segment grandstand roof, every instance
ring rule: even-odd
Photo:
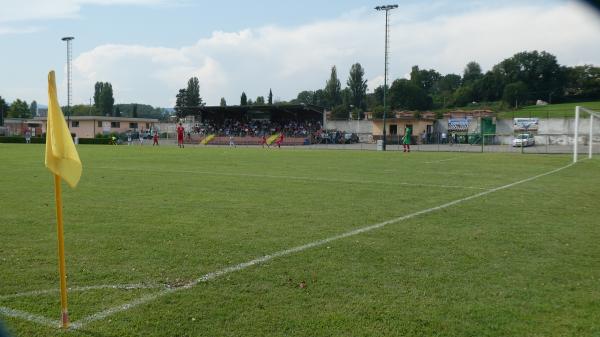
[[[322,121],[324,108],[315,105],[301,104],[275,104],[273,105],[257,105],[235,106],[206,106],[191,108],[187,108],[186,115],[193,115],[198,117],[202,120],[212,120],[235,119],[239,120],[244,119],[259,118],[259,116],[267,117],[271,120],[309,120]]]

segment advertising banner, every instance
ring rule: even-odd
[[[449,119],[448,120],[448,130],[451,131],[468,131],[471,120],[470,118],[451,118]]]
[[[513,127],[514,131],[538,131],[539,123],[539,118],[514,118],[513,123]]]

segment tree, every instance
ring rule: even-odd
[[[460,76],[456,74],[446,74],[448,75],[441,76],[441,77],[438,82],[437,86],[439,91],[442,92],[452,92],[456,90],[461,84],[461,76]]]
[[[220,104],[221,108],[222,107],[228,106],[227,105],[226,101],[224,97],[221,97]]]
[[[70,115],[73,116],[84,116],[95,115],[96,111],[94,110],[96,109],[89,105],[79,104],[70,107]]]
[[[463,85],[460,87],[454,92],[453,97],[453,105],[458,106],[464,106],[472,102],[473,102],[473,87],[470,85]]]
[[[265,101],[264,96],[259,96],[256,98],[255,105],[264,105],[265,103]]]
[[[176,96],[176,102],[175,107],[176,115],[179,117],[183,117],[185,114],[187,93],[186,94],[186,89],[180,89],[177,95]]]
[[[456,74],[448,74],[440,77],[436,84],[436,93],[433,98],[437,105],[445,108],[447,106],[450,104],[453,93],[460,87],[462,78]]]
[[[313,95],[313,104],[322,107],[326,107],[327,105],[327,95],[323,89],[319,89],[315,91]]]
[[[511,83],[505,86],[502,98],[506,103],[510,104],[514,104],[515,108],[519,106],[519,102],[524,102],[527,98],[528,86],[523,82],[519,81],[517,82]]]
[[[9,108],[9,107],[5,100],[0,96],[0,126],[3,126],[4,122],[5,117],[6,118]]]
[[[114,117],[121,117],[121,111],[119,106],[116,106],[114,110]]]
[[[364,80],[364,70],[359,62],[351,66],[349,77],[347,83],[351,95],[350,100],[350,104],[356,108],[360,110],[364,109],[366,106],[366,99],[365,101],[367,86],[367,80]]]
[[[101,110],[102,114],[107,115],[112,115],[114,110],[114,101],[112,85],[108,82],[104,82],[106,83],[103,83],[102,89],[100,97],[101,105]]]
[[[381,107],[382,110],[383,108],[383,104],[384,88],[382,84],[374,89],[373,93],[367,95],[368,107],[369,110],[373,111],[377,107]],[[388,95],[386,96],[387,100],[387,105],[389,106],[390,105],[389,86],[388,87]]]
[[[293,101],[294,103],[307,104],[315,104],[314,99],[314,92],[305,90],[298,93],[297,98]]]
[[[185,101],[187,110],[187,114],[192,114],[193,108],[202,106],[202,99],[200,95],[200,90],[199,81],[197,77],[193,77],[188,80],[186,91],[186,99]]]
[[[331,70],[330,79],[326,81],[326,86],[324,90],[328,101],[328,108],[332,108],[342,103],[341,90],[341,84],[337,76],[336,66],[333,66]]]
[[[245,93],[246,92],[242,92],[240,100],[240,105],[243,106],[248,105],[248,102],[247,97]]]
[[[463,73],[463,77],[462,79],[463,83],[470,83],[475,81],[479,79],[483,76],[482,73],[481,67],[477,62],[473,61],[470,61],[466,66]]]
[[[520,52],[494,66],[492,71],[504,79],[504,83],[513,83],[521,81],[528,87],[531,98],[546,98],[553,93],[558,96],[562,94],[564,85],[564,74],[556,60],[555,56],[544,51],[540,52],[535,51],[531,52]]]
[[[31,117],[29,107],[26,101],[23,101],[19,99],[15,99],[17,100],[13,101],[9,108],[8,113],[8,117],[13,118],[29,118]]]
[[[430,70],[420,70],[417,65],[413,66],[411,72],[410,77],[410,81],[428,93],[435,93],[438,91],[437,84],[442,76],[436,71],[432,69]]]
[[[341,97],[341,104],[345,106],[346,108],[350,108],[348,107],[353,104],[351,102],[352,94],[350,88],[347,87],[342,90],[340,95]]]
[[[348,106],[341,104],[332,108],[331,112],[331,116],[333,119],[344,120],[348,119],[350,110],[349,112]]]
[[[391,108],[413,110],[425,110],[430,108],[432,104],[432,99],[427,95],[426,91],[407,79],[397,79],[392,84],[389,90]]]
[[[102,115],[112,115],[113,113],[114,100],[112,86],[109,82],[96,82],[94,89],[94,105],[97,111]]]
[[[103,84],[102,82],[96,82],[94,88],[94,95],[93,97],[94,101],[94,105],[98,111],[101,111],[100,106],[101,105],[100,98],[101,93]]]
[[[272,105],[273,103],[273,96],[271,88],[269,91],[268,100],[268,105]]]
[[[247,100],[247,105],[249,105],[250,106],[254,104],[254,102],[250,99]]]
[[[161,108],[156,108],[150,105],[145,104],[133,103],[129,103],[127,104],[115,104],[115,110],[119,109],[121,116],[127,116],[134,117],[134,111],[137,118],[151,118],[164,119],[165,115],[169,115]]]
[[[565,75],[565,93],[568,97],[583,100],[593,100],[600,99],[600,67],[596,67],[592,65],[582,65],[584,66],[566,67],[562,70]]]
[[[476,81],[473,85],[473,100],[482,101],[496,101],[501,99],[503,92],[505,84],[505,79],[496,72],[488,71],[480,80]]]
[[[37,115],[37,102],[34,100],[33,100],[30,105],[29,110],[30,108],[30,116],[32,117],[36,117]]]

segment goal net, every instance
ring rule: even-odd
[[[594,150],[593,151],[594,137],[599,138],[600,120],[600,112],[589,109],[582,106],[577,106],[575,109],[575,120],[573,128],[574,132],[573,143],[573,162],[577,162],[580,153],[583,154],[587,154],[588,159],[592,158]]]

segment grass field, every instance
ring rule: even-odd
[[[514,111],[506,111],[498,113],[498,118],[530,117],[545,118],[574,118],[575,110],[575,106],[581,106],[598,111],[600,111],[600,101],[593,101],[589,102],[565,103],[545,105],[534,105],[526,106]]]
[[[70,314],[76,329],[64,331],[52,326],[60,315],[52,177],[43,165],[43,145],[0,144],[0,318],[15,336],[501,336],[600,336],[600,244],[600,159],[585,160],[567,168],[571,156],[549,155],[383,152],[207,148],[78,146],[85,172],[77,189],[64,191],[67,264]],[[378,224],[360,233],[350,231]],[[350,235],[319,242],[346,233]]]

